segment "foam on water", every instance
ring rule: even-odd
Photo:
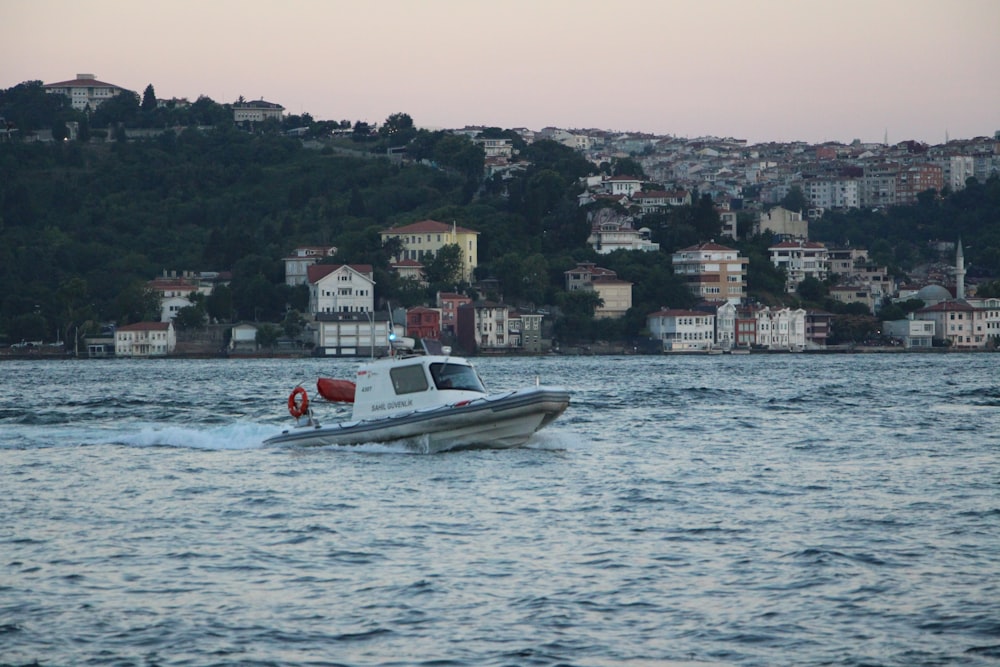
[[[208,450],[238,450],[259,449],[266,438],[276,435],[273,426],[249,423],[233,423],[219,426],[203,427],[166,426],[154,424],[139,425],[114,437],[115,443],[138,447],[164,446]],[[101,442],[108,442],[106,434]]]

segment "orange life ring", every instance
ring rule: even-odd
[[[299,386],[294,389],[289,396],[288,401],[288,410],[292,417],[296,419],[308,413],[309,400],[307,392],[304,387]],[[295,399],[301,394],[301,403]]]

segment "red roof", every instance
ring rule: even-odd
[[[940,312],[975,312],[977,309],[963,300],[948,300],[921,309],[915,312],[921,313]]]
[[[380,232],[383,234],[412,233],[416,234],[421,233],[449,233],[453,230],[453,225],[448,224],[433,220],[424,220],[404,226],[391,228]],[[454,229],[458,233],[479,234],[479,232],[465,228],[456,226]]]
[[[679,252],[689,252],[702,250],[717,251],[734,251],[736,249],[712,242],[709,242],[698,245],[694,245],[683,249]]]
[[[43,88],[63,88],[67,87],[71,88],[88,87],[99,87],[122,88],[114,84],[99,81],[92,78],[77,78],[71,80],[43,85]]]
[[[352,264],[348,265],[338,264],[315,264],[307,267],[307,279],[309,283],[314,283],[341,268],[346,266],[370,279],[373,273],[373,269],[372,265],[366,264]]]

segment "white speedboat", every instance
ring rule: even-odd
[[[296,387],[288,399],[289,411],[296,420],[296,426],[266,440],[264,445],[323,446],[397,442],[427,452],[473,447],[507,448],[523,444],[537,431],[552,422],[568,407],[570,396],[566,388],[537,386],[489,395],[471,363],[465,359],[444,354],[397,355],[365,363],[357,372],[355,382],[320,378],[317,382],[318,393],[328,400],[353,403],[351,419],[329,425],[321,425],[309,404],[308,394],[302,386]]]

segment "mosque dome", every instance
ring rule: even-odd
[[[920,289],[913,297],[920,300],[929,305],[933,305],[951,299],[952,295],[947,289],[940,285],[932,284]]]

